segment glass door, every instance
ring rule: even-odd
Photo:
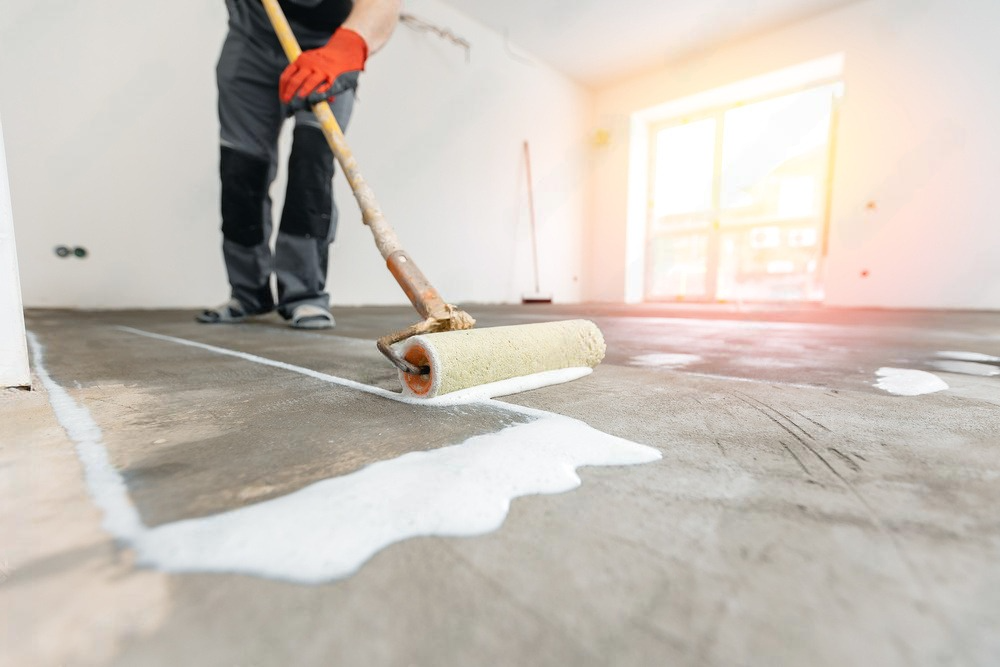
[[[822,299],[821,266],[825,248],[835,109],[842,88],[840,83],[815,87],[782,96],[717,110],[690,121],[659,126],[653,130],[646,294],[647,300],[751,301],[817,301]]]
[[[715,257],[717,245],[714,238],[716,222],[715,202],[717,198],[716,149],[719,123],[712,117],[673,125],[662,126],[653,131],[652,170],[648,240],[646,295],[649,299],[706,300],[714,294]]]

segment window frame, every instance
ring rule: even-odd
[[[731,220],[736,217],[723,211],[721,204],[722,168],[726,113],[731,110],[804,92],[828,87],[832,89],[829,127],[827,141],[827,156],[819,214],[819,248],[815,277],[821,284],[829,249],[833,187],[839,120],[844,92],[843,76],[834,76],[819,79],[759,95],[746,97],[737,101],[705,108],[696,112],[652,122],[648,124],[647,147],[647,180],[643,289],[643,300],[647,302],[675,302],[682,301],[711,303],[725,301],[718,299],[721,233],[723,219]],[[697,212],[655,216],[657,141],[660,132],[707,119],[715,120],[715,132],[711,208]],[[708,235],[705,282],[705,294],[701,296],[678,295],[674,296],[651,295],[651,288],[656,269],[652,254],[655,240],[671,233],[658,228],[663,224],[701,219],[706,221],[705,231]],[[793,225],[796,219],[768,221],[775,226]],[[801,303],[814,302],[821,299],[804,299]],[[726,229],[736,229],[736,225],[726,225]],[[811,216],[797,220],[816,219]]]

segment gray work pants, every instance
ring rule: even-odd
[[[285,199],[273,255],[270,246],[272,219],[269,189],[277,171],[277,139],[287,114],[278,97],[278,80],[288,62],[259,2],[227,0],[230,13],[229,30],[217,67],[218,109],[220,124],[220,163],[223,252],[232,295],[251,313],[270,312],[276,304],[280,313],[289,318],[294,307],[310,303],[326,308],[330,301],[325,289],[329,246],[336,232],[337,214],[332,188],[335,161],[312,111],[296,112]],[[331,107],[341,127],[346,128],[354,103],[353,89],[338,95]],[[331,34],[307,30],[292,24],[303,50],[322,46]],[[271,291],[270,278],[273,271],[277,282],[277,305]]]

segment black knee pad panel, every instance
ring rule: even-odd
[[[281,221],[281,233],[322,240],[331,237],[333,212],[332,180],[334,173],[334,158],[321,129],[309,126],[299,126],[294,129],[292,151],[289,159],[288,182]]]
[[[269,162],[265,160],[222,146],[220,161],[222,224],[223,238],[244,246],[254,246],[265,242],[265,227],[264,218],[266,211],[265,202],[267,197],[269,182]]]

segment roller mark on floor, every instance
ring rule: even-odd
[[[87,488],[104,515],[103,528],[136,551],[140,564],[172,572],[234,572],[304,583],[317,583],[350,576],[377,552],[399,541],[418,536],[474,536],[494,531],[504,523],[512,499],[527,495],[561,493],[580,486],[577,467],[640,464],[661,459],[660,453],[652,448],[605,434],[576,419],[495,401],[486,396],[524,390],[539,378],[451,397],[450,401],[476,402],[534,417],[534,421],[466,439],[463,443],[427,452],[416,452],[371,465],[351,474],[314,483],[289,495],[211,516],[146,527],[131,501],[124,480],[110,462],[100,429],[88,412],[51,378],[44,366],[44,348],[33,334],[28,334],[36,367],[58,419],[75,445],[85,471]],[[118,330],[193,347],[289,371],[393,400],[429,405],[386,390],[255,355],[120,326]]]
[[[677,353],[650,353],[634,356],[628,361],[629,365],[644,367],[672,369],[685,367],[694,363],[701,361],[700,355]]]

